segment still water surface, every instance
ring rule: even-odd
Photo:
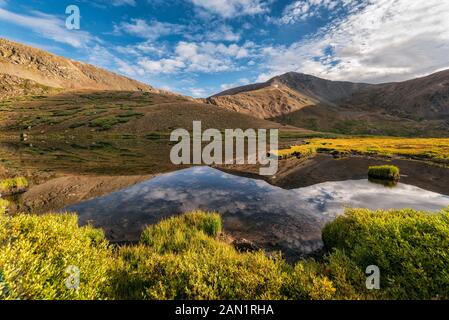
[[[321,231],[325,224],[344,212],[344,207],[351,207],[377,209],[402,208],[412,208],[420,210],[437,210],[449,206],[449,197],[401,183],[392,188],[364,180],[353,180],[337,182],[327,182],[304,188],[288,190],[273,186],[264,181],[235,176],[209,167],[195,167],[163,175],[103,197],[84,202],[64,209],[78,213],[82,224],[90,223],[105,230],[108,238],[113,241],[137,241],[146,225],[153,224],[167,217],[198,209],[218,212],[222,215],[225,231],[232,236],[249,240],[261,247],[270,250],[281,250],[288,257],[295,258],[322,248]]]

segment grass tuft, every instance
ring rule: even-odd
[[[384,165],[382,166],[373,166],[369,167],[368,174],[368,178],[387,180],[399,180],[400,178],[400,171],[398,167],[391,165]]]

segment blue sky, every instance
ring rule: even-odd
[[[204,97],[231,87],[266,80],[275,75],[290,71],[303,72],[330,79],[370,82],[374,83],[404,80],[449,68],[449,1],[431,0],[421,1],[399,0],[163,0],[32,0],[26,1],[0,0],[0,36],[39,47],[59,55],[94,64],[158,87],[197,97]],[[78,5],[81,13],[81,30],[69,30],[65,27],[66,9],[68,5]]]

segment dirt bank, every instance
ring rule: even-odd
[[[18,201],[21,210],[30,211],[34,213],[44,213],[53,211],[76,203],[105,195],[155,177],[155,175],[129,176],[77,176],[71,175],[50,180],[42,184],[34,186],[28,191],[22,195]]]

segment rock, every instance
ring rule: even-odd
[[[257,245],[246,239],[242,238],[240,239],[235,239],[232,243],[232,244],[238,251],[243,252],[251,252],[260,250],[260,249]]]

